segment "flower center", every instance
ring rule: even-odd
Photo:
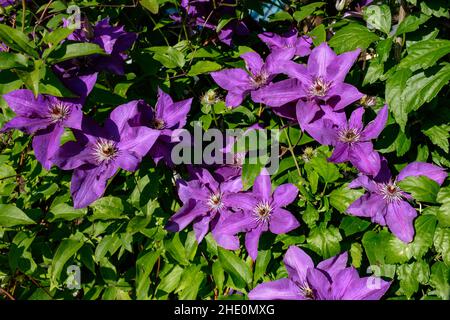
[[[208,90],[203,96],[202,99],[202,103],[206,105],[213,105],[219,102],[220,100],[220,99],[215,90],[211,89],[212,90]]]
[[[261,87],[265,85],[267,83],[269,76],[266,71],[262,70],[259,74],[252,76],[251,81],[252,86],[256,89]]]
[[[115,142],[101,138],[99,139],[98,139],[93,148],[93,155],[98,164],[105,162],[108,163],[114,159],[115,159],[118,154],[119,151],[117,147]]]
[[[306,162],[310,161],[317,153],[317,152],[314,148],[310,147],[306,147],[304,150],[302,156],[301,154],[302,159]]]
[[[312,85],[309,90],[309,93],[313,96],[322,97],[326,95],[332,83],[324,81],[321,77],[317,77],[314,81]]]
[[[389,202],[399,201],[403,199],[402,190],[394,183],[396,182],[388,182],[390,183],[380,184],[379,187],[379,193],[384,197],[382,198]]]
[[[358,129],[352,128],[348,128],[339,132],[338,137],[341,142],[348,143],[352,144],[350,143],[358,142],[360,139],[360,133]]]
[[[155,118],[156,119],[153,119],[151,123],[151,127],[155,129],[160,130],[164,129],[166,125],[164,120]]]
[[[52,123],[55,123],[67,120],[67,119],[70,114],[70,110],[69,106],[63,103],[60,102],[49,106],[49,119],[50,117]]]
[[[254,215],[256,219],[260,222],[267,223],[270,219],[272,210],[273,210],[272,206],[266,201],[260,201],[253,210]]]
[[[307,282],[302,283],[304,284],[297,284],[300,290],[302,295],[307,299],[314,300],[315,298],[314,291],[312,290]]]
[[[224,206],[223,202],[222,201],[222,193],[218,192],[211,194],[207,202],[208,205],[210,209],[214,211],[219,210]]]

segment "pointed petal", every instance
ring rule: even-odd
[[[191,107],[192,101],[192,97],[175,103],[165,108],[164,111],[163,119],[165,122],[167,128],[182,128],[186,123],[187,115]]]
[[[272,75],[283,73],[286,70],[283,66],[284,63],[288,61],[294,57],[296,49],[294,47],[290,48],[285,48],[282,50],[276,50],[267,56],[265,66],[264,66],[267,72]]]
[[[119,154],[119,156],[115,159],[115,163],[121,168],[130,172],[133,172],[137,170],[141,161],[141,157],[138,156],[134,153],[127,152],[123,152]]]
[[[2,96],[8,104],[8,105],[18,116],[36,118],[46,118],[48,113],[49,103],[48,99],[42,95],[38,95],[35,99],[33,92],[27,89],[20,89],[7,93]]]
[[[330,76],[332,76],[332,80],[336,82],[343,82],[346,76],[353,65],[356,61],[361,51],[358,47],[356,50],[348,52],[338,55],[335,59],[333,63],[332,72],[329,72]]]
[[[375,192],[377,186],[375,182],[367,176],[365,175],[360,174],[359,176],[350,183],[349,182],[348,188],[357,188],[361,187],[371,192]]]
[[[385,220],[385,216],[387,211],[387,206],[385,201],[382,196],[372,193],[373,194],[367,193],[354,202],[347,208],[347,212],[355,216],[366,217],[371,217],[372,221],[384,226],[386,224]]]
[[[359,92],[357,88],[349,84],[344,83],[340,83],[332,86],[329,91],[327,95],[328,99],[327,104],[331,106],[336,110],[340,110],[357,101],[363,97],[363,94]]]
[[[331,296],[331,283],[323,272],[317,269],[311,268],[307,270],[307,274],[306,276],[307,282],[313,290],[314,294],[316,300],[330,300]]]
[[[165,227],[166,230],[173,232],[178,232],[182,230],[188,226],[193,220],[207,212],[207,208],[200,202],[193,200],[191,200],[186,203],[170,218]]]
[[[146,127],[132,127],[125,125],[122,133],[121,140],[118,144],[118,148],[123,152],[133,153],[138,158],[143,158],[149,151],[156,141],[160,134],[160,130],[156,130]]]
[[[245,246],[249,254],[253,261],[256,261],[258,253],[258,248],[259,240],[263,231],[262,227],[258,227],[246,233],[245,240]]]
[[[425,176],[433,180],[441,185],[447,177],[448,175],[444,169],[438,166],[432,164],[421,162],[414,162],[409,164],[404,168],[400,172],[397,178],[398,182],[409,176]]]
[[[307,270],[314,268],[314,264],[311,258],[301,249],[295,246],[289,246],[289,247],[285,255],[283,260],[290,279],[291,279],[295,282],[300,283],[304,283],[306,280]]]
[[[193,224],[193,229],[198,243],[202,243],[201,242],[208,232],[211,219],[209,215],[201,217],[197,218],[196,218]]]
[[[187,203],[190,199],[194,199],[200,201],[204,201],[209,197],[209,192],[199,180],[194,180],[187,182],[183,180],[179,179],[176,183],[178,190],[178,195],[180,199],[183,203]]]
[[[338,142],[333,151],[333,152],[332,156],[327,160],[336,163],[340,163],[348,161],[350,157],[349,156],[349,148],[348,144],[344,143]]]
[[[351,115],[349,120],[348,127],[351,128],[361,130],[363,129],[363,123],[362,118],[364,114],[364,110],[365,111],[363,107],[359,107],[353,111]]]
[[[329,65],[333,63],[337,56],[325,41],[317,47],[313,49],[309,57],[307,67],[309,74],[324,78],[324,79],[328,79],[328,74],[327,70]]]
[[[228,206],[240,210],[238,209],[249,211],[251,212],[254,208],[257,205],[258,201],[252,193],[233,193],[225,195],[224,200]]]
[[[361,134],[361,138],[367,140],[374,139],[378,137],[379,135],[383,130],[387,122],[388,118],[388,108],[386,104],[378,113],[375,119],[368,124],[362,132]]]
[[[333,298],[337,300],[344,300],[347,292],[356,289],[351,286],[354,281],[359,279],[359,276],[355,268],[350,267],[342,270],[337,273],[333,279],[331,289]]]
[[[354,278],[348,287],[346,291],[342,297],[343,300],[380,300],[390,287],[391,283],[383,280],[378,277],[373,276],[369,277],[359,278]]]
[[[278,186],[273,193],[273,202],[275,206],[279,207],[283,207],[288,205],[295,201],[297,197],[299,189],[294,185],[290,183],[289,183]]]
[[[225,99],[226,105],[228,107],[235,107],[240,106],[247,95],[249,93],[246,91],[229,91],[226,97],[226,101]]]
[[[272,188],[270,176],[267,170],[268,169],[263,168],[260,173],[256,178],[254,182],[253,189],[253,194],[258,197],[267,201],[269,201],[271,197],[272,192]]]
[[[30,118],[19,116],[17,116],[6,123],[5,123],[0,132],[5,132],[12,129],[16,129],[28,134],[32,134],[40,130],[48,128],[51,124],[49,119],[43,118]]]
[[[60,146],[60,139],[64,131],[63,127],[59,125],[51,125],[48,129],[44,130],[40,130],[34,137],[32,143],[33,149],[35,153],[36,158],[46,170],[50,170],[50,169],[54,161],[51,160],[58,150]]]
[[[139,114],[139,107],[143,107],[146,106],[144,100],[134,100],[124,104],[120,105],[113,109],[113,110],[110,114],[109,119],[113,121],[117,128],[120,134],[122,133],[124,129],[128,124],[131,119],[136,118]]]
[[[254,102],[262,103],[269,106],[274,107],[279,107],[289,102],[297,100],[302,97],[305,97],[306,95],[300,82],[296,79],[287,79],[275,83],[271,83],[255,91],[252,91],[251,96]]]
[[[254,75],[255,75],[259,74],[264,64],[263,60],[259,54],[255,52],[249,52],[245,53],[240,56],[245,62],[247,69]]]
[[[212,71],[211,75],[215,82],[222,88],[229,91],[238,91],[237,88],[241,91],[245,89],[250,89],[250,78],[246,71],[242,69],[237,68],[235,69],[227,69],[219,71],[213,72]]]
[[[308,70],[306,65],[302,64],[299,64],[292,61],[287,61],[280,66],[282,69],[284,74],[288,75],[291,78],[299,80],[304,86],[308,87],[310,86],[312,82],[312,78]]]
[[[293,282],[288,279],[281,279],[277,280],[260,284],[253,289],[249,292],[248,296],[250,300],[301,300],[302,298],[299,293],[299,289]]]
[[[317,269],[319,269],[324,271],[333,279],[338,272],[346,268],[347,263],[348,259],[348,254],[347,252],[343,252],[343,253],[322,261],[317,265]]]
[[[373,147],[371,142],[360,142],[352,145],[349,149],[349,159],[352,164],[362,173],[367,175],[376,176],[380,170],[381,166],[381,160],[378,152],[374,151]]]
[[[407,243],[412,241],[414,237],[414,228],[413,221],[417,215],[417,211],[406,201],[399,201],[395,202],[389,203],[387,207],[386,220],[387,225],[393,234],[399,239]]]
[[[276,208],[272,213],[269,223],[269,228],[272,233],[277,234],[282,234],[287,233],[295,229],[301,225],[296,218],[288,211],[284,209],[280,208]]]

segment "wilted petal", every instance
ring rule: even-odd
[[[273,195],[273,203],[278,207],[283,207],[288,205],[292,203],[297,197],[298,192],[298,188],[294,185],[290,183],[286,183],[288,184],[283,184],[277,187],[274,192]]]
[[[417,215],[417,211],[406,201],[395,201],[388,204],[387,208],[386,217],[386,223],[389,228],[394,235],[399,239],[407,243],[412,241],[414,237],[414,228],[413,221]]]
[[[260,284],[253,289],[249,292],[248,296],[250,300],[303,300],[298,287],[291,280],[287,279],[281,279],[277,280]]]
[[[374,139],[378,137],[379,135],[383,130],[386,124],[388,117],[388,108],[386,104],[378,113],[375,119],[368,124],[362,132],[361,134],[361,138],[367,140]]]
[[[60,138],[64,132],[64,128],[59,125],[52,125],[47,129],[39,131],[34,137],[32,143],[33,148],[36,158],[46,170],[50,169],[54,161],[51,160],[58,150],[60,146]]]
[[[276,208],[272,212],[269,223],[269,228],[272,233],[277,234],[282,234],[287,233],[297,228],[300,224],[296,218],[288,211],[284,209],[280,208]]]
[[[289,247],[285,255],[283,260],[290,279],[296,282],[300,283],[304,283],[306,281],[307,269],[314,268],[314,264],[311,258],[301,249],[295,246],[289,246]]]
[[[401,170],[397,178],[398,182],[409,176],[425,176],[435,181],[440,185],[444,182],[448,175],[444,169],[438,166],[432,164],[421,162],[414,162],[409,164]]]

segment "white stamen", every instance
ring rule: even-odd
[[[262,71],[258,74],[251,77],[251,84],[255,89],[259,88],[263,86],[267,83],[269,76],[269,74],[264,70],[260,70]]]
[[[352,143],[357,142],[360,140],[360,130],[353,128],[347,128],[342,130],[338,133],[338,137],[341,142],[352,144]]]
[[[210,196],[207,202],[207,204],[211,210],[216,211],[221,209],[224,205],[222,201],[222,193],[218,192],[216,193],[214,193],[210,194]]]
[[[393,202],[401,201],[403,198],[402,190],[397,186],[395,182],[391,182],[387,183],[379,184],[379,192],[383,197],[383,199],[390,203]]]
[[[114,159],[115,159],[118,154],[119,150],[118,149],[115,142],[101,138],[100,137],[94,145],[93,148],[92,156],[93,155],[97,163],[100,163],[99,164],[104,162],[108,163]]]
[[[273,208],[272,207],[267,201],[260,201],[253,210],[253,214],[255,218],[258,222],[267,223],[270,219]]]
[[[70,114],[70,108],[68,105],[61,102],[59,102],[48,107],[48,116],[51,120],[52,123],[56,123],[58,122],[65,121],[68,117]]]
[[[312,85],[309,90],[310,95],[318,97],[325,97],[331,85],[331,82],[327,82],[320,77],[317,77],[314,81]]]

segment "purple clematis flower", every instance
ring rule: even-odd
[[[0,0],[0,5],[1,7],[5,7],[10,6],[15,4],[15,0]]]
[[[363,8],[369,5],[374,1],[372,0],[359,0],[361,1],[356,1],[355,5],[353,6],[352,10],[345,12],[343,16],[344,18],[349,17],[363,18]]]
[[[3,97],[11,109],[16,113],[16,117],[9,121],[3,126],[2,131],[13,129],[17,129],[29,134],[34,134],[32,145],[37,159],[47,171],[51,168],[52,164],[51,158],[55,155],[60,145],[60,138],[64,132],[64,128],[80,129],[82,118],[82,105],[75,100],[58,98],[52,96],[40,95],[36,98],[30,90],[22,89],[5,94]]]
[[[148,105],[143,102],[139,103],[138,107],[139,111],[137,118],[132,121],[130,125],[147,126],[158,131],[160,134],[157,140],[149,152],[149,154],[153,159],[157,163],[162,160],[168,165],[172,167],[173,163],[171,159],[171,153],[173,145],[179,141],[174,133],[174,130],[183,128],[186,124],[187,118],[192,102],[192,98],[186,99],[178,102],[174,102],[170,95],[158,88],[158,99],[155,108],[153,109]]]
[[[279,62],[278,71],[285,73],[292,78],[285,80],[270,84],[252,94],[252,99],[256,102],[260,102],[272,107],[278,107],[290,102],[302,98],[315,101],[320,105],[327,104],[335,110],[339,110],[360,99],[363,95],[353,86],[344,82],[345,78],[351,67],[355,62],[360,53],[360,49],[338,55],[333,52],[326,42],[313,49],[308,59],[307,65],[299,64],[292,61]]]
[[[197,241],[200,243],[209,230],[214,230],[218,222],[225,216],[229,214],[231,209],[228,199],[231,194],[242,190],[242,184],[240,176],[226,180],[216,180],[205,168],[195,171],[196,179],[187,182],[182,180],[177,180],[179,198],[183,203],[183,205],[176,214],[171,217],[166,225],[166,229],[172,232],[177,232],[182,230],[192,222]]]
[[[302,57],[307,56],[311,53],[312,39],[308,36],[298,36],[297,30],[293,29],[283,36],[271,32],[267,32],[257,35],[270,49],[273,52],[281,50],[285,50],[288,48],[294,48],[296,49],[292,57],[297,56]]]
[[[281,234],[289,232],[295,229],[300,225],[296,218],[288,211],[282,208],[292,203],[296,199],[298,192],[297,187],[292,184],[285,184],[278,186],[272,194],[272,187],[270,177],[267,170],[263,169],[259,176],[255,180],[252,192],[240,193],[229,195],[228,200],[230,205],[234,208],[243,210],[241,212],[237,212],[228,216],[223,222],[218,225],[213,235],[219,245],[230,250],[237,250],[239,247],[239,240],[236,235],[238,232],[246,232],[245,245],[250,256],[255,261],[258,254],[258,245],[260,237],[263,232],[270,231],[275,234]]]
[[[349,184],[349,188],[355,188],[362,187],[368,192],[351,204],[347,210],[347,212],[353,215],[363,217],[369,217],[374,222],[383,226],[387,226],[396,237],[407,243],[412,241],[415,235],[413,221],[417,215],[416,210],[409,204],[407,200],[412,200],[412,196],[401,190],[397,183],[407,177],[412,176],[426,176],[441,185],[447,177],[445,170],[435,165],[421,162],[414,162],[409,164],[404,168],[400,172],[396,179],[392,179],[390,171],[387,165],[387,161],[383,159],[381,165],[381,169],[377,176],[372,178],[365,175],[360,176]]]
[[[284,261],[289,277],[260,284],[250,291],[248,295],[251,300],[379,300],[386,292],[390,288],[390,283],[379,278],[373,277],[368,277],[360,278],[356,269],[352,267],[346,267],[348,258],[346,252],[321,262],[315,267],[311,258],[301,249],[294,246],[290,246],[284,257]]]
[[[158,131],[143,126],[137,127],[130,126],[128,122],[138,114],[138,101],[132,101],[114,109],[106,120],[104,126],[100,127],[88,118],[84,118],[81,130],[73,130],[77,141],[66,142],[59,150],[53,158],[54,163],[64,170],[74,170],[71,183],[71,192],[74,203],[74,208],[84,208],[102,196],[106,188],[107,181],[121,168],[131,172],[137,170],[142,158],[147,154],[159,135]]]
[[[225,102],[228,107],[235,107],[239,106],[247,95],[251,93],[253,101],[253,94],[257,92],[269,84],[275,76],[281,72],[279,69],[279,65],[291,58],[295,48],[289,48],[285,50],[272,53],[267,57],[265,63],[259,54],[255,52],[250,52],[242,54],[241,57],[245,62],[247,71],[239,68],[222,70],[220,71],[212,72],[211,75],[216,83],[222,88],[228,91]]]
[[[106,55],[93,55],[69,60],[55,65],[53,69],[67,87],[81,97],[85,97],[89,94],[96,82],[99,71],[106,71],[121,75],[124,74],[124,62],[127,56],[124,52],[132,46],[137,37],[136,33],[130,33],[125,31],[123,26],[111,26],[109,22],[109,17],[100,21],[93,27],[86,18],[81,21],[81,28],[74,31],[67,39],[71,41],[84,42],[90,42],[98,45],[105,51]],[[63,26],[68,28],[70,21],[64,19]]]
[[[299,115],[298,119],[302,128],[306,131],[317,141],[325,145],[333,145],[335,148],[332,155],[328,160],[337,163],[349,161],[361,172],[367,175],[375,176],[380,171],[380,156],[373,148],[371,140],[377,138],[384,128],[388,118],[388,109],[385,105],[380,111],[374,120],[364,127],[362,119],[364,112],[364,108],[360,107],[353,111],[348,121],[339,116],[329,117],[324,117],[314,122],[306,124],[301,121],[305,118]],[[315,110],[309,106],[306,107],[310,111]],[[298,111],[303,115],[305,113]]]

